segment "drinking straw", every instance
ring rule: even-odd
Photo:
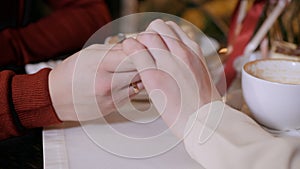
[[[278,0],[277,4],[275,8],[270,15],[264,22],[258,31],[250,42],[249,42],[244,51],[244,56],[246,57],[253,53],[256,48],[257,48],[259,44],[265,36],[271,27],[282,12],[287,4],[291,2],[291,0]]]

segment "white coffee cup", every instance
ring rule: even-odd
[[[276,59],[263,59],[246,63],[242,70],[242,89],[244,98],[253,116],[259,123],[268,128],[278,130],[287,131],[300,129],[300,62],[290,60]]]

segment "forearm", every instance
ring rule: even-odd
[[[300,140],[296,138],[280,137],[282,138],[274,137],[262,129],[257,123],[247,116],[240,112],[233,109],[228,106],[225,107],[221,120],[216,130],[214,131],[211,125],[207,125],[205,120],[210,108],[207,104],[201,109],[190,133],[185,140],[185,145],[187,150],[192,157],[206,168],[208,169],[213,168],[252,168],[296,168],[300,166]],[[213,132],[213,134],[205,143],[199,143],[199,139],[202,129]]]
[[[23,134],[27,129],[46,126],[54,124],[60,123],[60,121],[57,117],[52,105],[49,93],[48,84],[48,79],[49,69],[44,69],[36,74],[30,75],[16,75],[10,71],[6,71],[0,72],[0,77],[1,81],[0,88],[0,93],[2,100],[0,104],[1,110],[0,129],[1,127],[0,139],[4,139],[9,137],[16,136]]]

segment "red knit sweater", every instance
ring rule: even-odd
[[[15,16],[17,22],[16,27],[12,28],[7,27],[0,32],[0,66],[13,65],[23,65],[30,62],[34,62],[43,61],[56,56],[80,49],[87,39],[98,29],[110,20],[109,14],[103,0],[47,0],[53,11],[50,15],[34,23],[29,24],[23,27],[21,23],[24,18],[25,0],[7,0],[7,2],[17,2],[17,9]],[[0,71],[0,140],[23,134],[27,129],[55,124],[60,122],[55,113],[51,103],[48,88],[48,79],[49,69],[45,69],[33,75],[16,75],[11,71]],[[0,11],[0,20],[8,16],[1,9]],[[1,5],[4,1],[0,1],[0,9],[5,8]],[[16,11],[7,9],[6,11]]]
[[[0,72],[0,97],[1,95],[0,106],[1,109],[0,114],[0,140],[13,136],[17,136],[23,133],[25,131],[20,131],[17,127],[21,125],[22,126],[27,129],[32,128],[46,126],[53,124],[59,123],[60,121],[56,115],[50,99],[48,87],[48,76],[50,69],[44,69],[39,72],[35,74],[29,75],[16,75],[11,71],[4,71]],[[17,118],[19,122],[14,119],[13,115],[13,111],[9,105],[13,105]]]
[[[26,25],[22,25],[26,8],[24,7],[26,0],[3,0],[5,1],[0,1],[0,23],[2,18],[4,19],[11,16],[4,12],[10,11],[9,14],[14,15],[15,21],[15,26],[6,28],[0,32],[0,66],[15,65],[23,65],[32,62],[36,62],[43,61],[50,58],[75,51],[81,49],[83,45],[86,41],[93,33],[110,20],[109,13],[103,0],[46,0],[53,11],[50,15],[39,20],[37,22]],[[17,1],[17,4],[10,4],[15,1]],[[5,8],[18,8],[16,9],[7,9]],[[11,11],[17,11],[14,13]]]

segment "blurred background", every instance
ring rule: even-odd
[[[228,31],[228,27],[230,22],[230,18],[236,5],[239,0],[105,0],[110,11],[113,19],[133,13],[142,12],[161,12],[175,15],[183,18],[187,20],[192,23],[204,32],[205,34],[218,40],[221,46],[225,46]],[[32,15],[36,20],[50,13],[50,9],[41,1],[37,1],[34,7],[35,9]]]
[[[140,12],[162,12],[175,15],[183,18],[195,25],[207,35],[217,40],[220,45],[220,49],[227,46],[228,35],[231,18],[239,0],[112,0],[106,0],[106,2],[114,19],[133,13]],[[285,9],[277,19],[268,32],[269,46],[274,53],[281,53],[289,55],[298,56],[300,55],[300,49],[299,45],[300,35],[300,17],[299,12],[300,0],[291,0],[290,4]],[[269,0],[263,11],[257,24],[256,31],[263,22],[270,14],[280,0]],[[245,9],[249,10],[255,0],[247,0],[248,5]]]
[[[192,23],[205,33],[207,35],[215,39],[219,42],[221,48],[227,46],[227,42],[230,22],[232,16],[235,8],[237,6],[238,0],[105,0],[111,14],[113,20],[129,14],[140,12],[161,12],[175,15],[183,18]],[[278,41],[282,47],[282,42],[289,42],[295,44],[299,44],[300,34],[300,17],[298,8],[300,4],[300,0],[292,0],[292,2],[286,9],[283,14],[279,17],[274,25],[269,32],[269,38],[272,42],[272,46],[278,47]],[[32,17],[36,20],[50,13],[50,9],[41,1],[37,1],[33,4]],[[266,17],[275,6],[274,4],[268,4],[265,8],[263,14],[260,19],[260,23],[256,25],[260,25]],[[248,10],[255,0],[248,0]],[[290,49],[278,49],[279,51],[290,52]],[[289,47],[290,45],[285,44],[283,45]],[[269,2],[276,1],[278,0],[271,0]],[[297,47],[293,46],[291,47],[295,48]]]
[[[230,18],[236,5],[239,0],[116,0],[112,1],[110,0],[106,0],[113,17],[115,19],[119,17],[133,13],[140,12],[161,12],[175,15],[183,18],[192,23],[204,32],[205,34],[218,40],[221,46],[225,46],[230,20]]]

